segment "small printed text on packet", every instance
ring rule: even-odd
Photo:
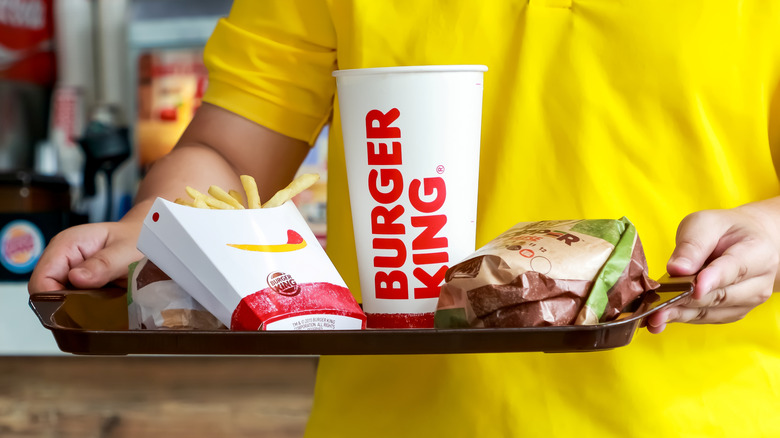
[[[330,318],[322,317],[313,317],[298,321],[293,323],[293,330],[309,330],[326,329],[331,330],[335,329],[336,321]]]

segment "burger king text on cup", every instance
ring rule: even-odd
[[[410,288],[414,299],[437,298],[449,260],[447,251],[448,239],[440,233],[447,222],[447,216],[439,211],[446,200],[446,182],[442,177],[434,176],[421,179],[411,179],[408,186],[409,202],[414,210],[408,213],[402,204],[398,202],[404,192],[405,183],[403,174],[396,166],[403,165],[403,148],[400,128],[391,125],[400,115],[400,111],[395,107],[386,112],[376,109],[369,111],[366,116],[367,160],[369,167],[368,190],[376,204],[371,211],[372,248],[375,252],[372,265],[376,268],[374,279],[376,299],[410,299]],[[398,220],[406,214],[410,215],[410,221],[415,235],[410,250],[399,236],[407,234],[406,226]],[[402,269],[410,254],[415,267],[412,282]]]

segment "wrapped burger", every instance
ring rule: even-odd
[[[223,324],[150,260],[145,257],[129,266],[128,296],[128,320],[130,329],[201,329],[206,330],[227,329]]]
[[[626,306],[646,292],[658,288],[658,283],[648,277],[645,256],[636,228],[626,217],[616,220],[562,220],[519,223],[508,230],[447,271],[435,315],[435,327],[440,328],[471,327],[523,327],[595,324],[615,319]]]

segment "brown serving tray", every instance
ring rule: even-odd
[[[126,292],[120,289],[76,290],[35,294],[30,297],[30,305],[46,329],[51,330],[60,349],[64,352],[85,355],[167,354],[176,355],[357,355],[528,352],[579,352],[611,349],[628,345],[646,316],[683,299],[693,292],[692,277],[671,278],[665,277],[657,291],[645,293],[645,298],[623,313],[618,320],[596,325],[523,328],[425,329],[375,329],[348,331],[275,331],[244,332],[224,330],[128,330]]]

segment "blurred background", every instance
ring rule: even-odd
[[[50,333],[42,328],[27,304],[26,282],[47,242],[61,229],[82,223],[119,219],[130,207],[138,182],[150,165],[172,148],[199,105],[208,82],[201,52],[218,19],[228,13],[232,0],[0,0],[0,437],[68,437],[145,436],[153,432],[169,436],[300,436],[308,412],[317,358],[181,358],[163,357],[104,358],[76,357],[60,353]],[[325,241],[326,128],[301,170],[322,175],[319,185],[295,201],[324,245]]]

